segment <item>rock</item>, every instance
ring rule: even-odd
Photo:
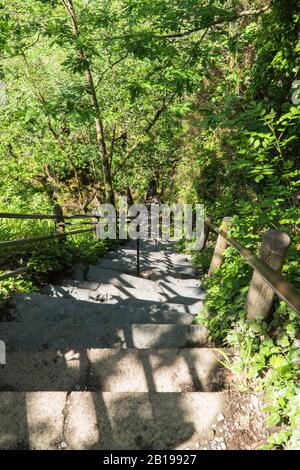
[[[300,348],[300,339],[295,339],[293,345],[295,347]]]
[[[224,421],[225,418],[223,414],[221,412],[217,417],[217,422],[221,422]]]
[[[62,449],[67,449],[67,447],[68,447],[66,442],[64,441],[63,441],[59,444],[59,448]]]

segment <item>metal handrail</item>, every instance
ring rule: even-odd
[[[205,220],[206,225],[217,234],[221,235],[227,242],[231,246],[239,252],[239,253],[246,261],[263,279],[268,285],[278,296],[282,300],[300,316],[300,291],[297,289],[282,276],[279,272],[274,270],[266,263],[255,255],[248,249],[242,246],[236,239],[228,237],[225,231],[219,229],[210,222]]]

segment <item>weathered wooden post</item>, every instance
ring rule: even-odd
[[[53,213],[55,217],[54,222],[57,235],[59,235],[59,241],[63,243],[64,242],[66,237],[64,236],[65,232],[65,224],[63,212],[62,207],[58,204],[56,204],[53,209]]]
[[[224,255],[224,252],[227,246],[227,242],[225,238],[220,234],[219,233],[216,243],[213,255],[208,274],[209,276],[212,275],[215,270],[221,267]],[[232,222],[232,218],[230,217],[224,217],[220,226],[219,230],[221,230],[227,234],[230,228]]]
[[[209,226],[204,223],[204,232],[203,245],[201,249],[204,249],[206,247],[206,243],[207,243],[209,237],[210,231],[211,230]],[[212,222],[212,218],[209,216],[207,216],[205,220],[205,221]]]
[[[247,315],[247,319],[251,321],[255,320],[259,316],[268,319],[272,306],[274,294],[273,290],[262,278],[256,271],[254,271],[251,282],[246,302]],[[281,271],[283,266],[286,254],[291,241],[289,236],[286,233],[274,230],[269,230],[263,237],[259,252],[259,258],[261,259],[276,271]]]
[[[95,217],[92,218],[92,222],[95,223],[95,227],[94,236],[97,240],[100,240],[100,226],[101,220],[95,216],[99,215],[97,209],[94,209],[92,212],[92,213]]]

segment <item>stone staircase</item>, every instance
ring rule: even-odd
[[[0,412],[1,418],[0,449],[142,449],[151,450],[174,449],[199,449],[212,439],[212,427],[220,416],[228,414],[231,395],[222,388],[218,351],[208,347],[208,332],[204,327],[191,324],[195,315],[201,310],[205,293],[199,285],[195,271],[184,255],[176,254],[172,243],[159,244],[157,252],[154,241],[141,241],[141,277],[135,277],[136,253],[133,242],[109,254],[95,266],[90,266],[86,277],[77,274],[77,279],[64,280],[58,285],[47,285],[42,293],[18,294],[14,295],[4,321],[0,323],[0,338],[5,341],[7,349],[7,364],[0,366]]]

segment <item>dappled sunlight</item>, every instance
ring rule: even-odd
[[[219,411],[224,408],[223,397],[204,393],[211,390],[210,379],[219,365],[215,353],[204,349],[192,349],[206,344],[208,333],[202,326],[191,325],[194,315],[187,312],[197,312],[202,306],[203,289],[163,283],[164,290],[153,281],[101,268],[94,281],[65,281],[62,286],[45,286],[43,295],[32,293],[14,296],[12,304],[16,321],[6,324],[14,327],[8,340],[27,348],[22,355],[17,349],[10,353],[8,367],[4,370],[3,379],[6,389],[22,389],[23,393],[18,396],[24,429],[28,429],[28,446],[33,449],[176,449],[196,441],[204,440]],[[111,295],[112,303],[96,301],[99,293]],[[26,326],[19,336],[17,329]],[[105,282],[99,276],[104,272]],[[14,433],[18,436],[19,430],[14,428]]]
[[[46,450],[59,448],[59,444],[61,443],[64,420],[64,416],[63,412],[66,405],[67,393],[61,392],[49,392],[45,393],[41,392],[37,392],[33,393],[27,393],[22,397],[26,404],[26,419],[28,430],[29,447],[32,449]]]

